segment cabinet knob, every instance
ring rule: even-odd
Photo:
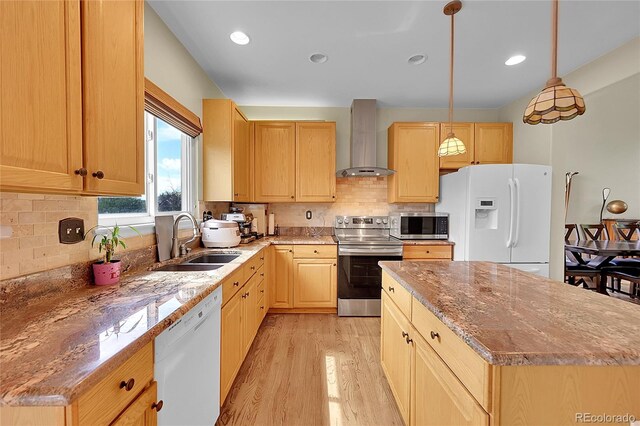
[[[250,268],[251,270],[255,270],[255,266],[251,266]]]
[[[159,400],[161,401],[155,402],[152,405],[152,409],[155,409],[157,413],[158,412],[161,411],[162,407],[163,409],[163,400]]]
[[[234,193],[234,196],[237,197],[240,195],[238,193]]]
[[[93,173],[92,172],[92,176],[98,179],[103,179],[105,176],[104,172],[99,170]]]
[[[131,391],[133,388],[135,384],[135,382],[134,378],[131,378],[127,381],[122,381],[120,384],[120,389],[124,389],[127,391]]]
[[[428,250],[426,250],[427,255],[429,253],[431,252]]]
[[[408,333],[407,333],[403,331],[402,332],[402,337],[404,338],[408,337]]]
[[[264,306],[261,306],[260,309],[263,310],[264,308]]]
[[[292,250],[288,250],[289,253],[292,253]]]
[[[318,254],[318,251],[316,250],[313,251],[315,252],[313,253]]]
[[[264,273],[261,273],[260,276],[263,277],[264,277]]]
[[[413,342],[413,340],[412,339],[408,337],[408,334],[405,338],[407,344],[409,344]]]
[[[395,293],[394,287],[389,286],[388,289],[390,292],[394,292]]]
[[[263,261],[264,259],[264,257],[260,257],[260,260]]]
[[[430,333],[431,338],[433,339],[440,338],[439,333],[432,331]]]
[[[233,283],[234,286],[239,286],[239,281],[236,281],[234,282]]]
[[[78,169],[74,171],[75,174],[80,176],[83,177],[87,176],[88,173],[86,168],[83,167],[83,168]]]
[[[264,289],[263,290],[262,288],[261,293],[264,293]]]
[[[337,266],[336,263],[333,263],[333,266]]]
[[[334,194],[332,197],[334,200],[336,198]]]
[[[292,195],[292,196],[289,197],[292,199],[296,198]]]

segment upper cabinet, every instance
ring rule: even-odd
[[[296,139],[296,122],[254,122],[255,190],[255,201],[262,202],[290,202],[295,201],[296,175],[296,157],[295,153]]]
[[[512,123],[453,123],[454,131],[457,137],[463,141],[467,149],[465,154],[440,158],[440,169],[454,170],[468,165],[477,164],[508,164],[513,162],[513,127]],[[443,139],[449,132],[449,127],[448,123],[441,123],[441,135]]]
[[[0,2],[0,35],[3,41],[0,45],[0,158],[1,190],[20,191],[125,195],[141,195],[144,191],[144,148],[143,1],[74,1],[38,2]]]
[[[80,192],[83,187],[83,178],[74,171],[83,168],[82,149],[82,121],[80,23],[80,1],[62,1],[24,2],[0,1],[0,97],[0,189],[5,190],[24,190],[37,189],[41,191]]]
[[[336,122],[302,122],[296,124],[296,202],[335,202],[336,180],[335,170],[336,160]]]
[[[404,123],[398,122],[391,125],[388,130],[388,167],[396,172],[388,177],[388,202],[392,203],[405,202],[438,202],[439,178],[439,164],[437,154],[440,136],[440,128],[439,123]]]
[[[234,102],[228,99],[204,99],[203,104],[203,200],[212,201],[224,201],[249,202],[253,200],[253,168],[252,164],[253,154],[250,133],[250,124]]]
[[[129,1],[93,0],[81,2],[82,14],[82,52],[85,168],[88,174],[85,180],[85,190],[90,193],[105,194],[138,195],[144,193],[144,111],[143,2],[135,0]]]

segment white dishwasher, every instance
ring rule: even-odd
[[[158,384],[158,399],[163,401],[163,406],[158,415],[158,426],[211,426],[215,424],[220,412],[220,344],[222,288],[220,287],[200,302],[186,314],[158,336],[155,341],[155,378]]]

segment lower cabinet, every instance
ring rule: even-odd
[[[320,307],[333,308],[337,307],[337,268],[335,259],[294,259],[293,264],[294,302],[293,304],[294,308],[315,308]]]
[[[157,398],[157,384],[154,380],[149,388],[142,393],[110,426],[153,426],[157,425],[157,412],[162,408],[162,404],[160,402],[156,402]]]
[[[438,245],[416,244],[405,244],[403,248],[403,259],[408,260],[453,260],[453,245]]]
[[[257,291],[259,275],[255,274],[240,291],[241,303],[241,316],[240,320],[242,325],[241,335],[242,345],[242,360],[246,356],[255,336],[259,326],[257,308],[258,296]]]
[[[293,308],[293,246],[285,245],[270,246],[273,256],[273,276],[271,295],[271,307],[276,308]]]
[[[242,335],[242,324],[241,320],[242,314],[242,289],[229,301],[222,307],[221,320],[221,371],[220,375],[221,379],[220,394],[221,399],[220,404],[222,405],[230,389],[244,359]]]

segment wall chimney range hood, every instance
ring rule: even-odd
[[[386,176],[395,173],[393,170],[377,167],[376,162],[377,157],[376,150],[376,99],[354,99],[351,108],[351,136],[350,140],[351,154],[351,167],[346,169],[340,170],[335,174],[339,177],[369,177]]]

